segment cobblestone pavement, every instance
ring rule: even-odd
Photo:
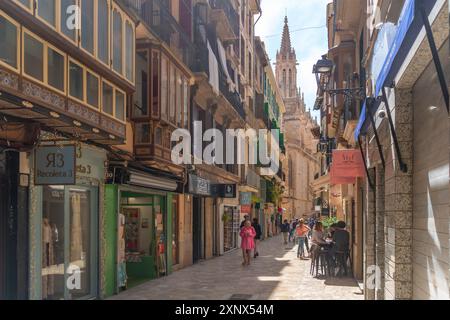
[[[292,244],[285,247],[280,236],[261,242],[260,247],[260,255],[249,268],[241,266],[241,251],[237,250],[223,256],[199,263],[195,265],[173,273],[167,277],[152,281],[126,291],[111,299],[126,300],[227,300],[233,295],[246,295],[251,300],[362,300],[363,296],[356,282],[352,279],[337,278],[327,279],[316,279],[310,275],[310,261],[302,261],[296,258],[296,248]]]

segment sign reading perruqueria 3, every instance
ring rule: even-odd
[[[38,146],[35,152],[35,185],[74,185],[76,181],[76,150],[74,145],[66,145],[62,146]]]

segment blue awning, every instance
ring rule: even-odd
[[[354,133],[355,141],[358,141],[362,129],[366,121],[367,110],[367,104],[365,101],[362,109],[360,118],[357,126]]]
[[[437,0],[429,0],[425,1],[421,0],[406,0],[399,21],[396,35],[387,55],[381,71],[376,81],[375,98],[379,96],[383,87],[390,86],[397,75],[419,34],[424,26],[422,21],[416,11],[419,5],[424,5],[426,14],[429,14],[437,2]],[[364,105],[355,134],[356,141],[360,135],[365,133],[362,130],[365,126],[367,118],[367,107],[365,103]]]

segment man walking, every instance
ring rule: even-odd
[[[286,246],[288,243],[288,238],[290,230],[290,225],[288,221],[289,220],[285,220],[283,224],[281,226],[281,231],[283,235],[284,243]]]

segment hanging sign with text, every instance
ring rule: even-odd
[[[74,185],[76,182],[76,151],[74,145],[66,145],[62,146],[38,146],[35,152],[35,185]]]
[[[355,183],[355,179],[361,177],[365,177],[364,161],[361,154],[358,150],[334,150],[333,153],[333,163],[332,163],[330,176],[331,176],[331,185],[346,184],[351,184]]]

